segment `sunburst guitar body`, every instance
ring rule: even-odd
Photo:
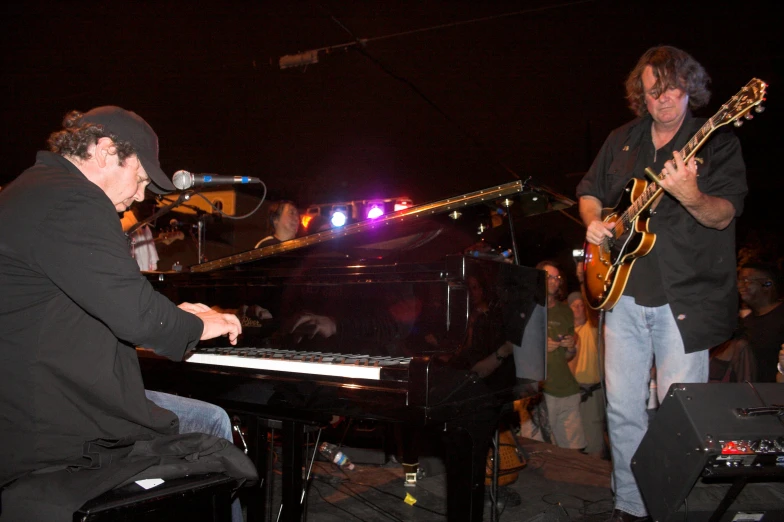
[[[643,180],[633,178],[625,187],[619,203],[614,209],[605,209],[603,222],[614,224],[614,235],[598,246],[585,242],[584,281],[589,306],[595,309],[608,309],[615,305],[623,293],[635,261],[650,252],[655,244],[656,236],[648,230],[650,214],[648,209],[638,218],[630,222],[623,219],[624,213],[645,191],[649,184]]]

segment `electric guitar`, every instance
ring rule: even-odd
[[[604,209],[604,222],[615,224],[611,230],[612,236],[604,239],[600,245],[585,243],[585,257],[583,263],[585,291],[589,306],[594,309],[610,310],[617,302],[623,293],[635,261],[651,252],[657,236],[648,231],[651,205],[664,191],[655,181],[650,183],[636,178],[629,181],[622,193],[619,203],[613,209]],[[684,162],[690,159],[716,129],[731,122],[738,127],[744,122],[740,118],[753,119],[749,112],[753,107],[758,114],[765,109],[760,104],[764,101],[767,84],[755,77],[712,116],[680,151]],[[660,179],[649,168],[645,172],[654,180]]]
[[[168,231],[159,233],[154,239],[154,243],[162,243],[168,245],[178,240],[184,239],[184,232],[177,230]]]

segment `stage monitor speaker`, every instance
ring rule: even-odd
[[[784,385],[772,383],[712,383],[708,384],[672,384],[632,460],[631,466],[649,512],[655,522],[664,522],[684,519],[684,513],[688,513],[689,521],[698,519],[692,517],[693,503],[686,502],[698,481],[733,483],[741,479],[743,483],[732,493],[736,496],[747,480],[772,482],[784,480],[784,425],[779,415],[784,407]],[[783,517],[781,500],[772,500],[770,505]],[[736,509],[741,498],[731,508]],[[722,509],[726,510],[730,506],[722,504]],[[754,520],[774,520],[769,517]]]

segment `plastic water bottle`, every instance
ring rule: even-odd
[[[324,441],[319,447],[319,451],[324,457],[338,465],[340,467],[345,467],[350,470],[354,470],[354,465],[346,455],[335,445]]]

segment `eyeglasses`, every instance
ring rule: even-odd
[[[562,278],[563,277],[559,276],[548,275],[548,279],[555,280],[556,280],[560,281]]]

